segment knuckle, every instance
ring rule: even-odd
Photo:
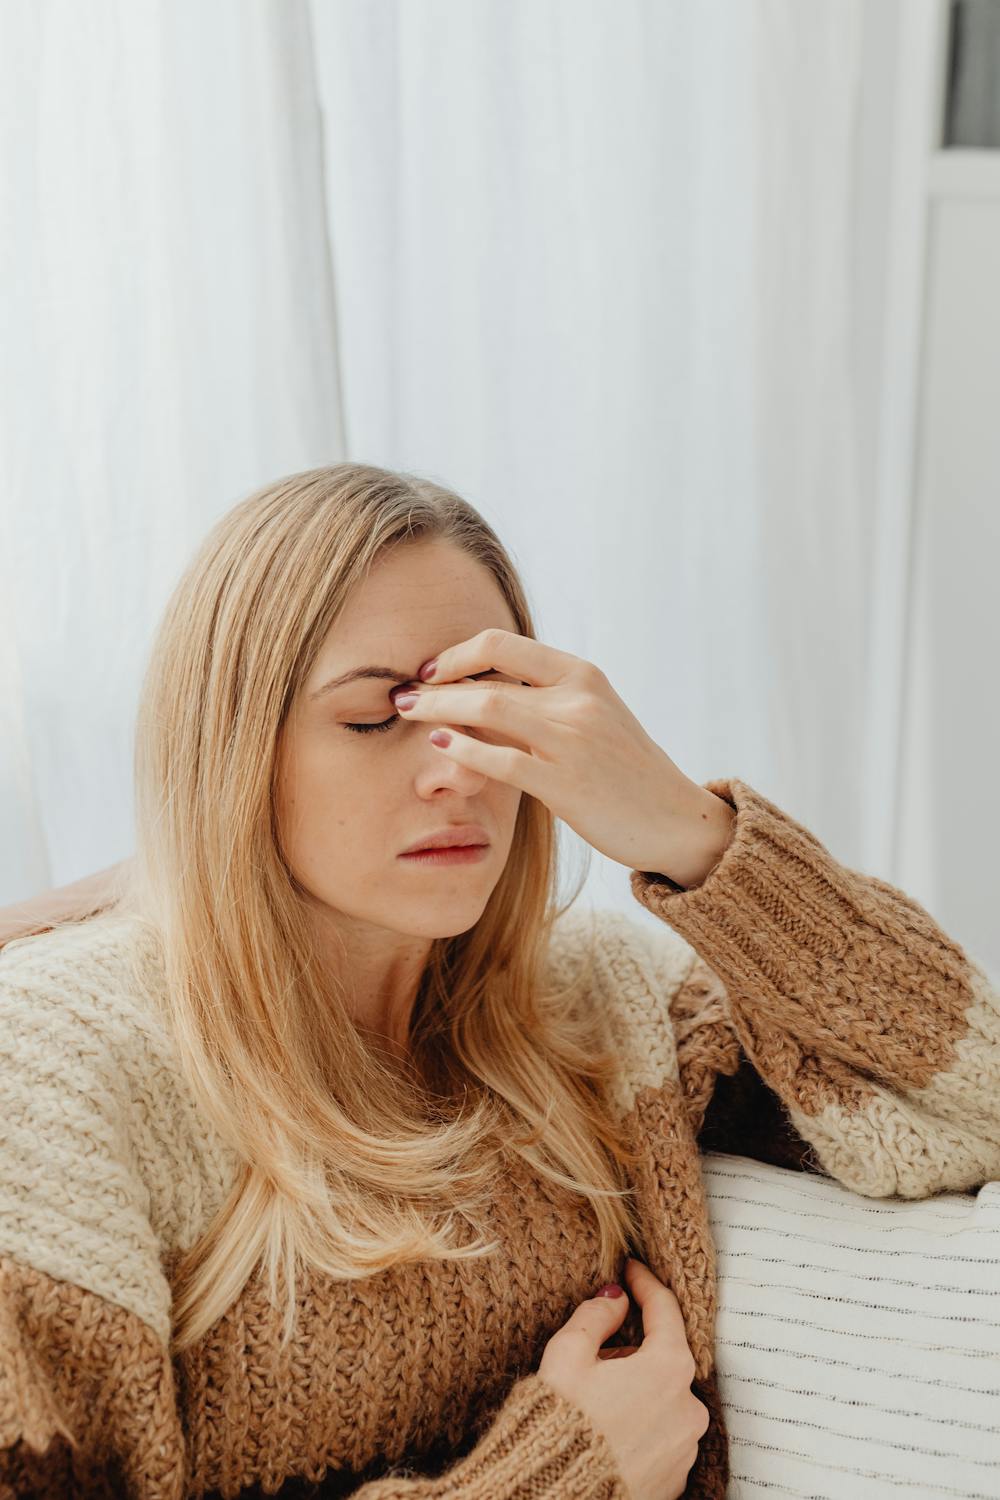
[[[500,647],[508,633],[499,627],[487,627],[479,634],[479,645],[487,650]]]
[[[694,1359],[686,1345],[667,1350],[662,1357],[665,1374],[671,1385],[679,1389],[685,1389],[690,1386],[696,1372],[696,1365]]]
[[[478,716],[481,722],[488,724],[497,724],[506,717],[507,704],[502,695],[487,687],[486,691],[483,696],[481,705],[478,711]]]
[[[593,701],[589,694],[574,691],[566,700],[564,711],[564,717],[568,723],[584,725],[591,721],[593,712]]]
[[[580,1349],[588,1346],[593,1339],[580,1324],[574,1324],[571,1320],[551,1336],[546,1347],[553,1355],[556,1360],[562,1362],[572,1357]]]
[[[706,1405],[694,1397],[690,1415],[691,1426],[697,1438],[701,1438],[707,1430],[710,1424],[710,1414]]]
[[[512,778],[519,773],[525,757],[523,752],[511,747],[500,747],[500,771]]]

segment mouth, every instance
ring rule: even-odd
[[[450,845],[445,847],[429,848],[406,852],[398,856],[402,860],[436,865],[474,863],[486,857],[489,845]]]
[[[401,857],[453,849],[467,850],[471,848],[485,848],[489,846],[489,840],[484,828],[478,825],[455,825],[441,829],[401,852]]]

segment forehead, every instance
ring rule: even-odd
[[[518,626],[493,574],[485,566],[454,545],[435,540],[400,544],[376,562],[368,578],[353,590],[323,644],[315,668],[315,674],[346,670],[369,661],[392,665],[412,676],[424,659],[491,626],[515,631]]]

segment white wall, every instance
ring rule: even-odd
[[[912,606],[901,776],[899,880],[994,972],[1000,975],[1000,804],[995,785],[1000,763],[1000,151],[973,153],[948,151],[935,162],[928,183],[928,256],[915,483],[915,535]]]

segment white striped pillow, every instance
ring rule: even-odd
[[[717,1152],[701,1156],[712,1231],[718,1254],[717,1364],[721,1399],[729,1428],[731,1476],[727,1500],[784,1500],[1000,1500],[1000,1182],[991,1182],[973,1194],[947,1193],[923,1200],[865,1198],[831,1179]]]

